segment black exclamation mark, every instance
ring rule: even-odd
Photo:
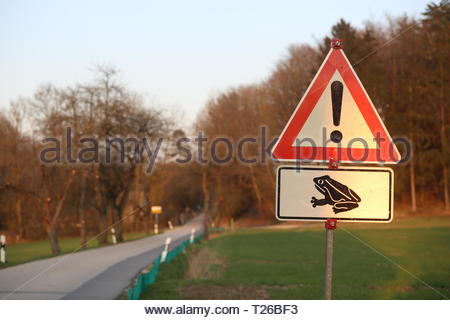
[[[331,85],[332,110],[333,116],[333,124],[338,127],[340,124],[342,104],[343,84],[339,81],[334,81]],[[339,130],[335,130],[330,133],[330,138],[333,142],[338,143],[342,140],[342,134]]]

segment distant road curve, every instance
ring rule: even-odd
[[[203,229],[203,215],[199,215],[184,225],[156,236],[96,249],[91,249],[52,258],[31,262],[0,270],[0,299],[114,299],[119,296],[132,280],[136,274],[155,259],[161,252],[166,238],[170,236],[172,240],[170,250],[190,236],[191,229],[195,227],[197,234]]]

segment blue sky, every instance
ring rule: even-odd
[[[111,1],[48,1],[0,0],[0,109],[5,109],[11,100],[19,96],[31,96],[40,84],[49,82],[62,87],[93,78],[89,68],[96,63],[113,65],[121,70],[121,78],[128,87],[145,95],[149,101],[156,101],[158,105],[175,107],[183,110],[187,123],[194,119],[209,97],[230,87],[255,82],[265,78],[284,54],[287,47],[294,43],[308,43],[313,45],[330,31],[330,27],[341,17],[358,27],[368,20],[385,22],[386,14],[393,16],[405,14],[418,17],[428,2],[412,0],[344,1],[203,1]]]

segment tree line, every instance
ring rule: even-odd
[[[142,97],[120,83],[116,68],[97,67],[92,82],[60,88],[50,84],[41,86],[32,97],[12,101],[8,111],[0,116],[0,204],[0,229],[16,240],[30,240],[48,237],[53,253],[60,253],[58,236],[80,236],[80,246],[85,247],[89,235],[97,235],[101,245],[107,243],[111,225],[115,228],[118,241],[123,241],[125,231],[150,232],[153,219],[149,209],[153,205],[163,205],[161,224],[181,224],[195,212],[206,212],[210,225],[222,225],[240,219],[242,224],[274,222],[275,164],[270,160],[244,164],[234,156],[227,164],[193,161],[181,164],[174,160],[180,153],[178,142],[192,133],[202,132],[207,138],[201,156],[210,161],[211,140],[220,136],[236,141],[245,137],[254,137],[256,143],[245,144],[241,151],[246,158],[266,158],[264,147],[279,135],[329,50],[331,38],[344,40],[344,50],[391,134],[406,137],[413,143],[413,157],[408,163],[395,167],[395,204],[411,213],[423,208],[426,213],[430,205],[443,211],[450,209],[449,190],[449,166],[450,158],[448,130],[450,121],[448,86],[450,14],[449,1],[428,4],[420,19],[404,16],[388,19],[386,26],[369,22],[359,29],[342,19],[332,27],[329,36],[325,37],[315,46],[300,44],[291,45],[270,74],[261,82],[229,89],[210,99],[199,115],[193,128],[185,131],[164,108],[149,105]],[[95,152],[105,153],[104,144],[87,151],[79,142],[82,137],[90,137],[99,141],[109,137],[134,137],[138,144],[126,145],[120,153],[117,144],[112,144],[113,156],[111,163],[99,162],[84,164],[47,165],[39,159],[45,137],[61,137],[71,127],[71,152],[83,151],[85,157],[93,157]],[[166,140],[150,175],[146,173],[149,160],[139,161],[138,155],[144,152],[143,137],[155,149],[161,139]],[[63,143],[60,151],[66,159],[67,146]],[[224,152],[222,143],[217,149],[217,158]],[[192,144],[187,144],[182,150],[198,148]]]
[[[150,212],[151,205],[165,205],[165,214],[162,223],[174,218],[173,224],[183,218],[180,213],[188,214],[194,210],[192,198],[196,197],[195,190],[184,190],[172,180],[173,173],[166,171],[171,164],[165,165],[172,155],[168,147],[163,153],[161,167],[152,175],[147,175],[148,163],[139,158],[148,146],[143,144],[156,145],[163,138],[170,142],[174,136],[184,133],[175,129],[176,122],[160,108],[147,105],[141,97],[120,84],[117,75],[117,70],[111,67],[96,67],[95,79],[89,83],[60,88],[49,84],[41,86],[32,98],[22,98],[12,102],[9,114],[1,117],[1,133],[0,182],[1,216],[0,227],[15,235],[16,240],[37,239],[47,236],[53,253],[60,253],[58,234],[71,235],[79,234],[81,247],[86,247],[88,234],[96,235],[99,244],[106,244],[110,230],[114,227],[117,241],[122,243],[124,230],[150,232],[152,219]],[[119,137],[133,138],[137,144],[122,146],[118,144],[102,145],[100,141],[109,138],[113,139]],[[71,159],[83,149],[83,158],[101,158],[105,153],[112,158],[107,161],[92,161],[84,165]],[[47,151],[45,157],[56,159],[68,159],[61,165],[50,165],[42,161],[42,150],[45,146]],[[52,152],[46,143],[60,141]],[[179,192],[179,197],[171,196],[166,188]],[[63,138],[64,133],[70,133],[71,139]],[[187,192],[187,201],[182,193]],[[84,140],[88,140],[88,149]]]

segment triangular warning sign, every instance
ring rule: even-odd
[[[309,161],[327,161],[331,158],[343,163],[397,163],[400,159],[400,155],[377,111],[348,60],[340,47],[340,43],[334,44],[287,124],[272,151],[274,158],[281,161],[292,161],[296,160]]]

